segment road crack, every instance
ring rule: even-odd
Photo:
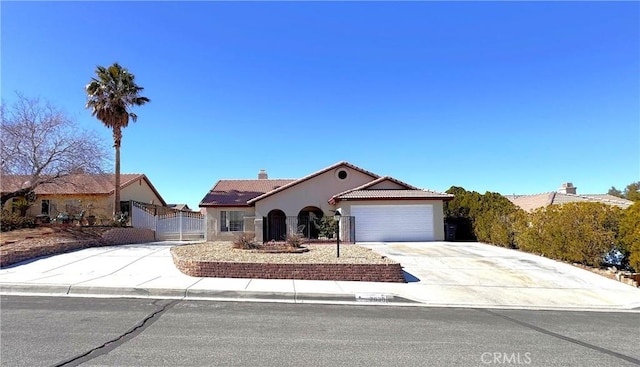
[[[93,348],[86,352],[55,364],[51,367],[69,367],[78,366],[90,360],[109,353],[123,344],[133,339],[160,318],[164,313],[177,304],[181,300],[175,300],[168,302],[164,300],[157,300],[152,303],[156,308],[155,310],[126,332],[113,339],[108,341],[101,345]]]

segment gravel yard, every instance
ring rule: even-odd
[[[252,250],[233,249],[231,242],[208,242],[198,244],[173,247],[171,251],[176,255],[185,260],[204,261],[260,263],[275,263],[284,264],[288,263],[305,264],[396,264],[396,262],[381,255],[369,249],[354,244],[340,245],[340,258],[336,258],[336,245],[317,245],[311,244],[303,246],[311,250],[304,253],[263,253]]]

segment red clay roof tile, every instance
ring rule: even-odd
[[[45,183],[36,187],[35,191],[36,195],[76,195],[80,194],[87,195],[93,194],[104,195],[109,195],[113,193],[114,189],[115,174],[75,174],[61,177],[53,183]],[[31,178],[29,175],[3,175],[0,181],[2,193],[15,191],[25,186]],[[120,174],[121,188],[126,187],[134,183],[139,179],[143,179],[147,181],[152,190],[160,199],[163,205],[167,205],[145,174]]]
[[[294,179],[251,179],[247,180],[222,180],[218,181],[202,200],[198,206],[248,206],[247,201],[295,181]]]

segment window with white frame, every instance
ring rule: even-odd
[[[245,211],[220,211],[220,232],[240,232],[244,230],[244,221]]]

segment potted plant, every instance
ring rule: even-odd
[[[93,202],[90,201],[84,205],[83,212],[86,212],[87,214],[84,218],[86,221],[87,225],[92,226],[97,223],[96,222],[97,218],[93,211],[94,206]]]

